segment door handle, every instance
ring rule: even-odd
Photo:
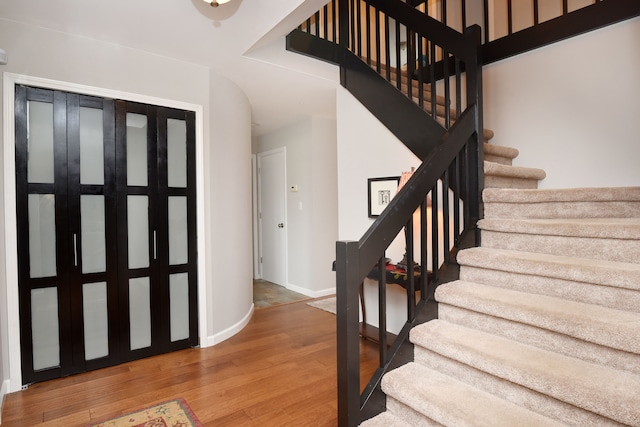
[[[284,228],[284,224],[283,223],[279,223],[278,226],[278,228]]]
[[[73,236],[73,242],[74,260],[74,267],[77,267],[78,265],[78,261],[77,242],[77,233],[74,233]]]

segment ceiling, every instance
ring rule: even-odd
[[[215,9],[201,0],[1,0],[0,5],[0,18],[11,20],[112,43],[208,67],[238,84],[246,94],[252,107],[253,136],[261,135],[313,115],[335,118],[335,91],[339,78],[337,67],[300,55],[285,51],[284,36],[325,4],[327,0],[234,0]],[[10,61],[12,52],[7,52]]]

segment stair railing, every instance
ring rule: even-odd
[[[332,0],[327,6],[310,18],[298,29],[307,36],[288,39],[288,48],[340,64],[342,84],[388,127],[423,162],[359,241],[340,241],[336,243],[338,378],[338,416],[340,426],[357,426],[363,418],[363,409],[380,386],[381,378],[408,339],[408,335],[440,274],[464,235],[472,235],[475,242],[479,240],[475,225],[481,214],[480,195],[483,183],[482,126],[482,76],[479,55],[481,30],[477,25],[461,34],[399,0]],[[391,243],[403,229],[406,237],[407,281],[407,321],[393,342],[387,339],[385,253]],[[361,394],[359,305],[363,280],[377,269],[378,285],[378,341],[379,366]],[[387,103],[401,94],[407,97],[399,113]],[[414,212],[418,215],[419,238],[414,239]],[[416,277],[420,277],[420,302],[416,301]],[[419,267],[415,265],[414,256],[419,258]],[[434,65],[439,62],[443,64],[439,70]],[[408,115],[416,119],[408,122]],[[380,84],[377,79],[389,82]]]
[[[287,38],[287,48],[341,65],[341,83],[424,162],[360,240],[336,242],[338,374],[338,416],[340,426],[356,426],[364,418],[364,409],[379,389],[382,377],[406,346],[409,330],[417,323],[426,320],[424,315],[427,299],[439,282],[440,274],[461,246],[463,237],[471,236],[475,245],[479,244],[479,235],[475,225],[482,214],[480,194],[483,185],[481,65],[635,16],[640,15],[640,3],[636,0],[598,0],[594,4],[575,11],[569,10],[565,0],[561,16],[545,21],[538,7],[538,0],[533,0],[534,20],[532,27],[517,32],[512,11],[509,6],[506,37],[497,38],[488,30],[492,25],[485,0],[482,22],[485,43],[481,46],[482,30],[476,25],[461,34],[437,22],[437,18],[450,25],[454,3],[460,2],[462,22],[454,25],[463,30],[471,21],[467,0],[441,0],[439,13],[431,13],[423,6],[423,12],[414,8],[422,0],[332,0],[327,6],[310,18]],[[386,340],[386,294],[385,253],[391,241],[405,229],[407,268],[407,281],[407,321],[393,342]],[[378,276],[378,336],[379,366],[361,394],[359,302],[363,282],[366,276]],[[395,101],[393,105],[403,107],[398,115],[388,104],[390,91],[377,80],[383,79],[426,112],[423,116]],[[419,237],[415,243],[413,236],[414,211],[419,214]],[[416,277],[420,277],[420,302],[416,303]],[[415,252],[420,258],[419,268],[413,264]],[[434,271],[426,271],[429,260]],[[428,205],[427,195],[431,196],[432,207]],[[418,241],[420,250],[413,250]],[[444,255],[438,248],[444,247]]]
[[[507,0],[500,2],[457,0],[440,0],[436,2],[428,2],[424,0],[405,0],[410,6],[456,30],[462,32],[470,26],[477,25],[481,26],[482,42],[482,64],[487,64],[581,34],[635,17],[640,16],[640,3],[636,0],[602,0],[576,1],[564,0],[553,2],[539,0],[519,1]],[[327,39],[337,42],[338,30],[330,23],[335,22],[338,0],[333,0],[328,6],[309,19],[303,26],[311,27],[315,36],[324,37],[323,29],[334,30]],[[372,32],[375,25],[363,15],[361,20]],[[316,27],[315,22],[319,22],[320,26]],[[357,43],[363,42],[354,38]],[[350,34],[355,33],[352,28]]]

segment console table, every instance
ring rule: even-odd
[[[379,329],[366,323],[366,307],[364,297],[364,281],[360,285],[359,295],[362,312],[362,321],[360,324],[360,336],[378,342]],[[395,284],[399,285],[405,289],[409,286],[409,276],[406,270],[398,267],[394,264],[387,264],[385,271],[385,280],[386,284]],[[414,269],[414,281],[415,291],[420,290],[422,277],[419,269]],[[379,272],[377,264],[365,277],[375,281],[379,281]],[[391,344],[395,338],[394,334],[387,332],[387,343]],[[427,285],[431,278],[431,273],[429,270],[427,280]]]

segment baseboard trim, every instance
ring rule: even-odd
[[[246,314],[240,321],[233,325],[213,335],[210,335],[207,339],[206,347],[212,346],[218,344],[235,335],[241,331],[250,321],[254,312],[255,308],[254,304],[252,303],[249,310]]]
[[[2,423],[2,413],[4,405],[5,395],[8,393],[10,381],[5,379],[2,383],[0,390],[0,426]]]
[[[290,290],[304,295],[313,298],[318,298],[326,296],[332,295],[336,294],[335,287],[328,288],[318,291],[312,291],[306,288],[291,284],[289,284],[285,287]]]

